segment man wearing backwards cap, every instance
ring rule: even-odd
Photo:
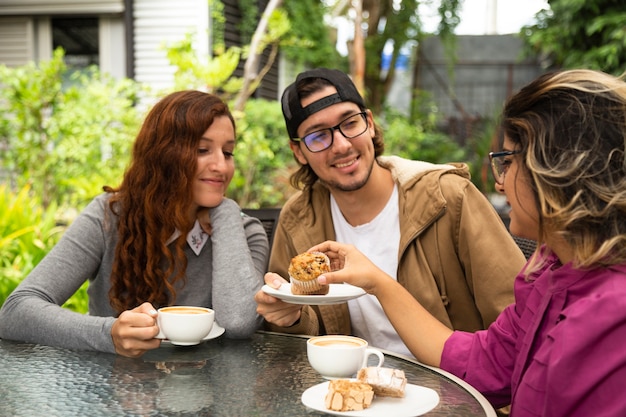
[[[301,168],[291,176],[291,183],[300,190],[283,207],[277,227],[265,282],[276,288],[284,281],[291,258],[326,240],[333,240],[353,244],[379,267],[396,279],[439,320],[451,328],[470,331],[486,328],[506,306],[513,302],[513,281],[526,260],[489,202],[472,184],[466,164],[439,165],[382,155],[384,148],[383,135],[350,78],[338,70],[320,68],[300,73],[295,82],[286,88],[281,100],[291,148]],[[369,294],[338,305],[306,306],[288,304],[259,290],[255,297],[258,312],[263,315],[270,330],[302,334],[352,334],[365,338],[373,346],[412,356],[391,325],[375,297]]]

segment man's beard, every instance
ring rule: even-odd
[[[332,190],[336,190],[346,192],[356,191],[360,189],[366,185],[372,172],[373,168],[374,160],[368,170],[364,178],[360,181],[347,184],[343,184],[338,182],[332,181],[328,182],[323,180],[319,178],[320,183],[327,187],[328,189]]]

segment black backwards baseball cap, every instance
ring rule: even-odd
[[[298,138],[297,130],[301,123],[311,115],[331,105],[347,101],[356,103],[362,110],[366,107],[363,99],[351,79],[344,72],[334,69],[319,68],[302,72],[297,76],[296,81],[288,86],[283,93],[281,100],[282,104],[282,109],[288,133],[290,138]],[[310,104],[304,108],[301,105],[301,101],[296,87],[300,81],[308,78],[321,78],[326,80],[332,84],[338,92],[323,98]]]

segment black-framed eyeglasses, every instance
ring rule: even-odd
[[[511,159],[506,157],[521,153],[521,150],[515,150],[511,151],[490,152],[489,157],[493,175],[495,180],[499,184],[503,184],[505,175],[511,163]]]
[[[326,150],[333,144],[334,134],[335,130],[338,130],[345,138],[350,139],[354,138],[364,133],[368,127],[366,112],[359,112],[348,117],[335,126],[319,130],[308,134],[301,138],[295,138],[291,140],[303,142],[310,152],[320,152]]]

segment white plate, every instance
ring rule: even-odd
[[[291,283],[283,283],[279,289],[275,289],[267,285],[262,286],[262,290],[266,293],[289,303],[296,304],[316,305],[335,304],[341,303],[351,299],[357,298],[367,293],[363,289],[349,284],[329,284],[330,288],[328,294],[324,295],[296,295],[291,293]]]
[[[348,411],[342,412],[325,409],[325,397],[328,391],[329,380],[309,388],[303,393],[301,398],[304,405],[314,410],[333,415],[344,416],[367,417],[389,416],[398,417],[409,417],[420,416],[436,407],[439,402],[439,396],[435,391],[429,388],[421,386],[409,384],[406,385],[404,398],[374,397],[370,407],[359,411]]]
[[[224,328],[220,326],[216,323],[214,323],[208,335],[201,340],[203,341],[207,341],[216,338],[220,336],[225,332],[225,328]],[[164,344],[171,344],[171,342],[167,339],[163,339],[161,343]],[[157,338],[159,338],[158,335]]]

